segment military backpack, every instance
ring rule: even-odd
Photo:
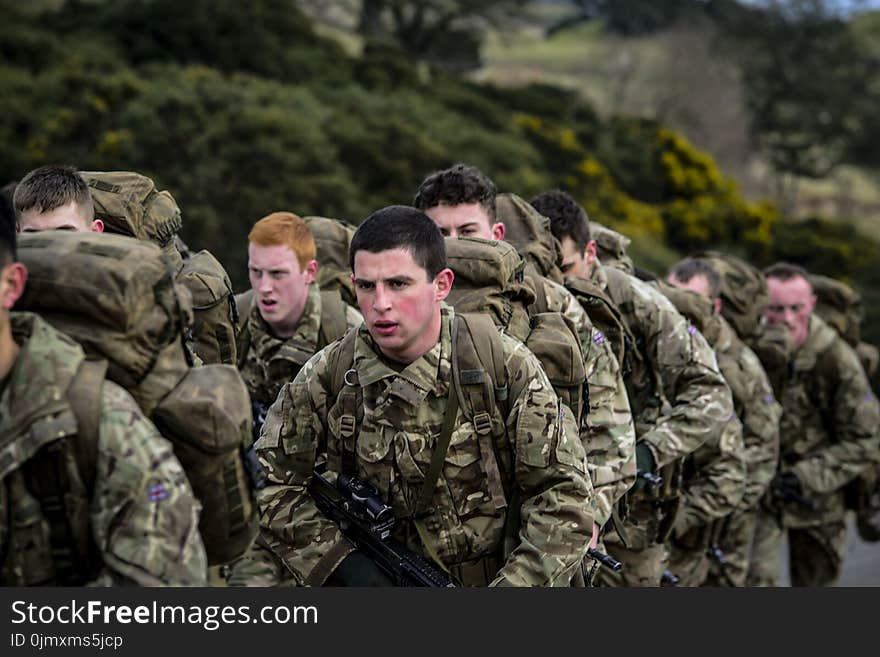
[[[346,221],[316,216],[302,217],[313,237],[316,247],[316,258],[319,266],[316,281],[322,291],[338,290],[340,296],[345,303],[353,307],[358,307],[351,276],[351,270],[349,264],[349,249],[356,227]]]
[[[199,527],[211,564],[222,563],[238,557],[247,549],[257,529],[257,516],[249,480],[244,469],[243,452],[249,447],[251,415],[248,393],[238,371],[233,365],[216,364],[193,367],[182,337],[192,320],[190,293],[175,279],[173,268],[156,245],[117,235],[43,233],[19,237],[19,258],[30,272],[26,289],[15,309],[36,312],[59,330],[78,341],[89,358],[107,361],[107,377],[127,390],[165,438],[169,439],[203,508]]]
[[[236,364],[234,327],[238,318],[230,280],[223,266],[207,251],[191,252],[179,238],[178,233],[182,225],[181,211],[170,192],[157,190],[152,179],[134,172],[115,172],[82,172],[83,177],[89,185],[95,208],[95,216],[104,222],[106,232],[133,237],[154,243],[161,248],[173,264],[177,280],[190,291],[194,316],[192,326],[193,349],[202,362]]]

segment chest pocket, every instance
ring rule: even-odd
[[[796,460],[813,450],[826,439],[825,433],[820,412],[823,402],[817,394],[811,395],[805,382],[801,379],[786,388],[784,392],[782,401],[785,412],[781,421],[781,429],[780,433],[783,458],[787,460],[792,459]]]

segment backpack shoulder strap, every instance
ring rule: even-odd
[[[236,342],[237,368],[242,369],[245,363],[250,347],[250,338],[249,319],[255,303],[253,291],[249,290],[233,297],[233,302],[236,307]]]
[[[347,329],[346,316],[346,306],[338,290],[321,290],[320,294],[321,300],[321,313],[319,334],[320,346],[325,346],[345,335]]]
[[[88,491],[93,490],[96,474],[100,418],[101,417],[103,385],[107,370],[107,362],[103,360],[84,360],[77,371],[67,391],[67,396],[77,422],[77,432],[73,446],[79,471]]]
[[[463,313],[455,315],[452,373],[458,401],[464,415],[473,425],[479,441],[481,460],[495,507],[501,509],[507,506],[503,480],[495,451],[494,436],[504,430],[492,421],[493,412],[500,411],[503,423],[509,412],[509,389],[504,362],[503,342],[497,328],[488,315]]]
[[[342,413],[340,417],[340,434],[343,444],[338,457],[328,453],[328,467],[336,472],[352,474],[356,472],[356,461],[355,446],[357,435],[357,428],[360,424],[363,416],[363,395],[356,371],[353,367],[358,328],[354,327],[346,332],[332,356],[330,367],[331,377],[329,395],[331,399],[336,398],[341,406]]]

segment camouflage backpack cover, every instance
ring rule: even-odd
[[[165,438],[169,439],[203,508],[199,527],[211,564],[220,563],[236,558],[246,550],[256,532],[257,514],[243,462],[243,450],[249,447],[251,415],[248,393],[235,366],[219,364],[192,367],[182,338],[192,319],[190,292],[174,279],[173,270],[158,247],[148,242],[115,235],[41,233],[19,237],[19,258],[29,270],[28,283],[15,309],[35,312],[80,344],[89,358],[107,360],[107,377],[127,390]]]
[[[576,330],[568,319],[559,313],[546,312],[529,314],[528,309],[534,300],[532,288],[524,282],[525,262],[514,246],[504,241],[492,241],[475,238],[446,238],[447,263],[456,276],[447,302],[458,312],[471,314],[480,313],[488,315],[499,329],[524,343],[537,357],[557,395],[577,414],[578,424],[586,402],[585,393],[586,373],[583,354]]]
[[[722,301],[721,314],[739,336],[759,357],[777,393],[780,388],[780,377],[784,375],[792,348],[787,332],[784,327],[768,325],[762,322],[769,298],[766,280],[759,270],[747,262],[730,254],[714,251],[697,252],[690,257],[705,259],[718,271],[721,279],[720,297]]]
[[[636,271],[633,262],[626,251],[631,243],[630,238],[599,223],[591,220],[589,223],[591,239],[595,240],[597,247],[597,254],[603,265],[614,267],[632,275]]]
[[[557,283],[563,283],[560,267],[562,260],[561,246],[551,232],[549,219],[541,214],[525,200],[513,193],[501,193],[496,196],[496,219],[505,225],[504,239],[515,247],[526,259],[528,264],[534,266],[538,274]]]
[[[357,303],[349,265],[349,249],[356,227],[346,221],[318,216],[307,216],[303,218],[314,239],[316,247],[316,257],[318,264],[317,282],[321,290],[338,290],[343,301],[350,306],[357,307]]]
[[[194,317],[192,325],[193,348],[202,362],[236,364],[234,327],[237,317],[231,282],[223,266],[208,251],[191,252],[177,235],[182,225],[182,214],[170,192],[157,190],[152,179],[134,172],[82,172],[81,173],[90,188],[95,208],[95,216],[104,222],[106,232],[132,237],[154,243],[161,248],[174,264],[177,279],[191,292]]]
[[[869,379],[873,379],[877,371],[880,354],[875,346],[861,340],[861,326],[864,320],[864,308],[861,296],[856,290],[841,281],[824,276],[811,274],[810,280],[817,298],[815,312],[838,332],[841,337],[854,349]]]

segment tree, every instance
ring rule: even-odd
[[[528,0],[435,0],[427,2],[408,0],[362,0],[357,29],[367,40],[384,40],[390,38],[410,56],[449,71],[463,72],[478,67],[480,63],[479,50],[489,24],[496,28],[516,19],[516,12],[528,4]]]

